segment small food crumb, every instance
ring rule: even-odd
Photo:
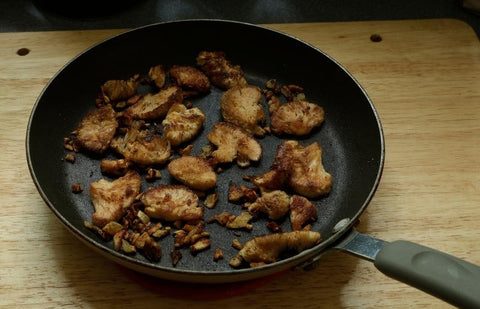
[[[243,258],[239,255],[237,255],[233,257],[230,260],[229,265],[235,268],[236,268],[240,267],[243,261]]]
[[[232,247],[238,250],[240,250],[244,247],[243,246],[239,240],[237,239],[233,239],[232,243]]]
[[[71,185],[71,191],[74,193],[79,193],[83,192],[83,187],[81,183],[75,183]]]
[[[170,253],[170,255],[172,259],[172,265],[175,266],[176,266],[182,257],[182,253],[180,251],[176,250],[172,250]]]
[[[160,229],[152,233],[152,236],[155,238],[159,239],[163,238],[168,235],[170,234],[171,228],[169,227],[165,227],[165,229]]]
[[[64,159],[65,159],[65,161],[72,163],[76,162],[75,161],[75,155],[72,153],[70,153],[66,155]]]
[[[216,248],[214,254],[214,258],[213,256],[214,261],[219,261],[217,260],[223,259],[223,250],[222,252],[221,248]]]
[[[281,227],[274,221],[269,221],[271,222],[267,223],[266,227],[270,230],[275,233],[281,233],[282,231]]]
[[[161,172],[161,171],[157,169],[149,168],[145,177],[147,181],[153,181],[162,177]]]
[[[135,246],[131,245],[127,240],[123,239],[122,238],[122,242],[121,247],[122,251],[128,254],[131,254],[136,253],[136,250]]]
[[[219,196],[218,192],[213,193],[208,195],[207,196],[204,202],[205,207],[209,208],[210,209],[214,208],[216,203],[217,203]]]
[[[184,148],[179,150],[180,155],[185,156],[189,156],[193,148],[193,145],[191,144],[189,145]]]
[[[211,244],[210,240],[207,238],[200,238],[200,239],[190,246],[190,251],[194,254],[207,249],[210,248]]]

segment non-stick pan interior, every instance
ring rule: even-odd
[[[381,129],[375,110],[363,90],[341,66],[318,50],[298,40],[277,32],[247,24],[222,21],[182,21],[149,26],[128,32],[108,40],[84,52],[63,68],[51,81],[39,98],[32,113],[27,134],[27,153],[32,176],[42,196],[53,211],[71,231],[108,254],[155,270],[179,272],[226,273],[233,271],[227,261],[238,252],[230,246],[234,237],[244,242],[254,236],[269,233],[265,226],[267,220],[259,218],[255,223],[253,231],[232,231],[214,224],[208,224],[206,230],[211,232],[212,248],[193,257],[186,248],[179,263],[174,269],[168,254],[173,247],[173,240],[171,236],[160,241],[164,255],[159,263],[152,263],[139,254],[127,257],[114,251],[111,243],[106,242],[84,227],[84,220],[90,221],[93,210],[88,193],[88,184],[103,177],[99,167],[99,159],[78,154],[74,165],[62,160],[66,153],[62,139],[75,129],[81,119],[94,105],[101,84],[110,79],[127,79],[135,74],[145,75],[151,66],[161,64],[168,67],[175,64],[195,65],[195,57],[201,50],[224,51],[232,62],[241,66],[245,72],[249,83],[263,87],[267,80],[274,78],[281,84],[296,84],[304,87],[307,99],[322,106],[326,113],[324,125],[299,142],[305,145],[317,140],[323,150],[323,159],[326,170],[333,175],[333,188],[330,194],[314,201],[318,207],[319,218],[312,226],[312,230],[320,231],[325,240],[331,240],[333,226],[343,218],[357,218],[367,204],[378,182],[383,163],[383,139]],[[245,210],[239,205],[228,203],[227,194],[229,183],[251,185],[241,177],[266,172],[273,161],[276,148],[283,141],[292,137],[268,135],[260,140],[263,148],[263,156],[260,162],[247,168],[228,166],[219,175],[216,191],[220,192],[220,199],[215,208],[206,210],[205,219],[225,211],[236,214]],[[207,119],[201,134],[194,142],[193,154],[199,154],[201,146],[208,144],[205,136],[213,124],[221,120],[219,105],[222,90],[214,88],[208,96],[191,99],[192,105],[203,109]],[[162,166],[162,179],[152,183],[144,182],[143,189],[156,184],[174,182]],[[223,248],[225,260],[213,262],[213,250],[217,247]],[[72,194],[70,186],[77,182],[82,183],[86,189],[81,194]],[[290,230],[288,218],[279,222],[285,231]]]

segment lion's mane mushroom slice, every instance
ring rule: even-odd
[[[195,68],[190,66],[185,66],[175,65],[171,67],[169,72],[172,80],[175,84],[182,88],[185,96],[192,96],[200,94],[209,92],[211,87],[210,82],[208,78],[204,73],[199,70]]]
[[[315,205],[305,197],[297,195],[293,195],[290,199],[290,206],[289,204],[290,212],[290,217],[291,225],[293,230],[302,230],[304,226],[307,222],[314,221],[317,219],[317,209]]]
[[[279,233],[256,237],[244,244],[243,248],[239,251],[239,255],[243,258],[243,260],[251,264],[262,263],[266,263],[266,264],[275,262],[281,253],[288,250],[293,250],[298,253],[312,247],[321,242],[321,236],[319,232],[309,231],[294,231],[292,232]]]
[[[160,65],[152,66],[149,70],[148,75],[151,81],[159,88],[163,88],[165,84],[166,78],[166,70],[164,66]]]
[[[237,86],[243,86],[247,84],[244,74],[239,65],[234,65],[228,60],[227,60],[224,52],[217,51],[211,52],[207,51],[203,51],[198,54],[196,60],[197,64],[206,74],[214,85],[224,89],[228,89]]]
[[[268,192],[263,192],[261,196],[255,202],[251,203],[246,203],[245,205],[248,209],[249,212],[255,215],[259,212],[267,214],[268,218],[274,220],[278,220],[286,215],[290,208],[290,197],[284,191],[278,190]]]
[[[142,181],[140,175],[134,171],[129,171],[127,174],[115,180],[111,181],[101,179],[90,184],[90,197],[94,207],[95,211],[91,218],[94,225],[101,227],[112,221],[117,221],[121,219],[127,209],[133,202],[140,191],[141,181]]]
[[[252,135],[235,125],[223,122],[220,122],[215,124],[210,132],[208,133],[207,138],[211,143],[218,147],[214,152],[213,150],[212,155],[216,162],[221,163],[233,162],[236,158],[238,164],[242,166],[248,166],[249,161],[259,161],[262,154],[262,149],[260,144]]]
[[[89,112],[81,121],[76,131],[77,136],[76,141],[77,144],[80,148],[92,153],[101,154],[108,148],[115,135],[118,124],[115,116],[115,112],[111,106],[112,105],[107,104],[98,109]]]
[[[332,183],[332,177],[324,168],[322,162],[322,150],[316,141],[308,146],[301,146],[297,141],[290,140],[282,143],[277,149],[275,159],[269,171],[261,175],[250,177],[250,181],[257,186],[263,191],[268,191],[281,189],[289,187],[299,194],[311,198],[315,198],[328,193],[331,189]]]
[[[221,112],[225,121],[236,125],[244,129],[253,135],[262,136],[266,133],[262,126],[265,122],[265,113],[260,101],[262,98],[261,90],[256,86],[246,85],[247,86],[242,86],[231,88],[222,95],[221,102]]]
[[[205,210],[199,206],[199,200],[197,195],[187,187],[180,185],[158,185],[147,190],[141,195],[140,200],[145,206],[145,212],[149,217],[166,220],[167,221],[189,221],[198,220],[202,218]]]
[[[279,168],[274,164],[270,169],[270,170],[263,174],[249,177],[249,181],[259,188],[261,192],[267,192],[271,191],[284,189],[286,184],[288,175],[287,171]]]
[[[140,98],[136,103],[128,108],[125,112],[125,117],[133,119],[147,119],[149,120],[161,118],[165,116],[170,108],[174,103],[183,103],[183,96],[182,91],[179,87],[175,86],[171,86],[166,88],[159,91],[158,93],[154,94],[149,93]]]
[[[275,111],[271,114],[271,131],[277,134],[282,134],[284,133],[299,136],[305,135],[310,133],[312,129],[322,124],[324,120],[324,109],[316,104],[305,101],[293,101],[282,105]]]
[[[109,80],[104,83],[101,87],[102,94],[105,102],[118,101],[126,100],[133,96],[137,93],[138,81],[137,75],[127,80]]]
[[[104,173],[116,176],[121,176],[126,174],[130,167],[132,163],[124,159],[113,159],[115,160],[107,159],[102,159],[100,166],[102,173]]]
[[[290,176],[288,180],[289,185],[293,190],[301,195],[311,198],[315,198],[330,192],[332,184],[332,178],[330,174],[326,172],[322,163],[322,150],[317,142],[312,143],[306,147],[299,145],[297,141],[288,141],[284,143],[289,150],[287,150],[285,160],[290,160],[290,171]]]
[[[169,159],[171,151],[170,142],[149,129],[142,129],[143,123],[140,121],[135,121],[124,136],[118,136],[111,142],[111,147],[119,153],[124,156],[126,160],[139,164],[144,165],[163,164]]]
[[[216,174],[213,169],[206,160],[198,157],[190,156],[183,156],[171,161],[168,166],[169,173],[177,180],[194,190],[204,191],[210,189],[215,186],[217,179]]]
[[[199,108],[195,108],[187,109],[182,103],[176,103],[171,106],[168,112],[165,119],[162,121],[164,137],[168,139],[173,147],[191,140],[198,134],[202,127],[205,120],[205,116]]]

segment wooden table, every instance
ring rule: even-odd
[[[289,33],[317,46],[344,65],[364,87],[379,111],[386,137],[386,162],[381,184],[372,202],[362,217],[358,230],[386,240],[407,239],[447,252],[480,265],[480,99],[480,45],[477,37],[469,26],[457,20],[424,20],[420,21],[395,21],[267,25],[273,28]],[[83,245],[63,227],[42,201],[31,180],[26,163],[24,142],[28,117],[35,100],[48,81],[65,63],[84,49],[123,30],[95,30],[58,32],[0,33],[0,146],[2,158],[0,162],[1,226],[0,308],[112,308],[117,307],[140,308],[223,308],[345,308],[446,308],[451,307],[441,301],[383,275],[370,263],[339,252],[328,253],[321,261],[319,267],[309,272],[293,271],[246,294],[216,301],[194,301],[166,297],[146,289],[125,275],[118,266]],[[373,33],[381,35],[381,42],[371,42],[370,37]],[[16,53],[22,47],[31,51],[22,57]]]

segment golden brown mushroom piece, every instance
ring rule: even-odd
[[[250,264],[254,264],[263,263],[267,264],[275,262],[281,253],[288,250],[293,250],[298,253],[312,247],[321,242],[321,236],[319,232],[309,231],[292,231],[294,232],[277,233],[253,238],[244,244],[243,248],[239,251],[239,255],[243,258],[243,260]]]
[[[102,85],[101,89],[104,100],[108,103],[112,101],[119,101],[126,100],[133,96],[137,93],[137,89],[138,85],[137,76],[135,76],[127,80],[109,80]]]
[[[301,146],[298,141],[290,140],[282,143],[277,149],[275,160],[271,168],[267,173],[260,175],[251,177],[250,181],[260,188],[263,191],[267,191],[281,189],[289,187],[297,193],[310,198],[315,198],[330,192],[332,184],[332,177],[324,168],[322,162],[322,150],[316,141],[308,146]]]
[[[166,71],[165,67],[161,65],[157,65],[150,68],[148,75],[151,81],[159,88],[163,88],[165,84],[166,80]]]
[[[168,139],[172,146],[177,146],[194,138],[200,131],[205,120],[205,116],[201,110],[196,108],[187,109],[182,103],[176,103],[171,106],[168,112],[165,119],[162,121],[164,137]]]
[[[192,156],[184,156],[174,160],[169,163],[168,168],[169,173],[177,180],[194,190],[198,190],[202,191],[210,189],[216,185],[217,178],[213,168],[209,165],[207,161],[201,158]]]
[[[324,112],[323,108],[315,104],[304,101],[293,101],[282,105],[271,114],[271,131],[277,134],[282,134],[284,133],[299,136],[305,135],[310,133],[312,129],[322,124],[324,120]]]
[[[199,94],[208,93],[211,87],[210,82],[208,78],[204,73],[199,70],[195,68],[190,66],[185,66],[175,65],[171,67],[169,72],[172,80],[175,84],[181,87],[186,97],[194,96]]]
[[[198,220],[202,218],[205,210],[199,206],[199,200],[197,195],[187,187],[179,185],[158,185],[158,186],[148,189],[141,195],[140,200],[145,206],[145,212],[149,217],[166,220],[167,221],[189,221]]]
[[[306,197],[315,198],[330,192],[332,184],[332,178],[330,174],[326,172],[322,163],[322,150],[317,142],[315,142],[305,147],[301,146],[295,141],[286,141],[287,144],[290,149],[290,156],[291,160],[290,169],[290,177],[288,181],[289,186],[296,192]]]
[[[164,164],[170,157],[171,147],[169,141],[147,129],[142,129],[143,123],[140,121],[135,121],[124,136],[118,136],[111,142],[111,147],[119,153],[124,156],[126,160],[142,165]]]
[[[304,226],[307,222],[313,221],[317,219],[317,209],[315,205],[305,197],[297,195],[293,195],[290,199],[290,206],[289,204],[290,212],[290,217],[291,225],[293,230],[302,230]]]
[[[197,64],[206,74],[214,85],[224,89],[228,89],[237,86],[243,86],[248,84],[245,78],[244,73],[238,65],[234,65],[228,60],[227,60],[224,52],[215,52],[201,51],[197,57]]]
[[[265,122],[265,113],[260,101],[262,98],[261,90],[255,86],[248,85],[244,86],[239,86],[229,89],[222,95],[221,102],[221,109],[222,115],[225,121],[236,125],[244,129],[253,135],[262,136],[266,133],[263,127],[262,127]]]
[[[286,215],[290,208],[290,197],[284,191],[278,190],[268,192],[263,192],[261,196],[255,202],[251,203],[246,203],[245,205],[248,209],[249,212],[255,215],[259,212],[267,214],[268,218],[274,220],[278,220]]]
[[[118,125],[113,108],[108,104],[90,112],[82,119],[76,131],[77,133],[76,143],[80,148],[93,153],[100,154],[106,151],[115,135]]]
[[[161,90],[155,94],[148,93],[141,97],[135,104],[131,106],[125,111],[124,116],[128,118],[135,119],[140,119],[149,120],[158,119],[164,117],[167,113],[171,106],[175,103],[183,103],[183,96],[182,91],[179,87],[175,86],[171,86]]]
[[[238,165],[247,167],[250,161],[256,161],[260,160],[262,153],[262,148],[258,141],[250,134],[239,127],[225,122],[219,122],[214,125],[211,131],[207,134],[207,139],[217,147],[217,150],[213,151],[212,155],[215,161],[219,163],[227,163],[236,160]]]
[[[117,159],[113,160],[107,159],[103,159],[101,162],[100,166],[102,173],[104,173],[116,176],[120,176],[124,175],[128,172],[130,165],[131,167],[131,162],[128,161],[124,159]]]
[[[141,181],[140,175],[134,171],[129,171],[127,174],[113,181],[108,181],[104,179],[90,183],[90,195],[95,211],[91,218],[94,225],[101,227],[112,221],[117,221],[122,218],[126,210],[133,202],[140,191]]]

